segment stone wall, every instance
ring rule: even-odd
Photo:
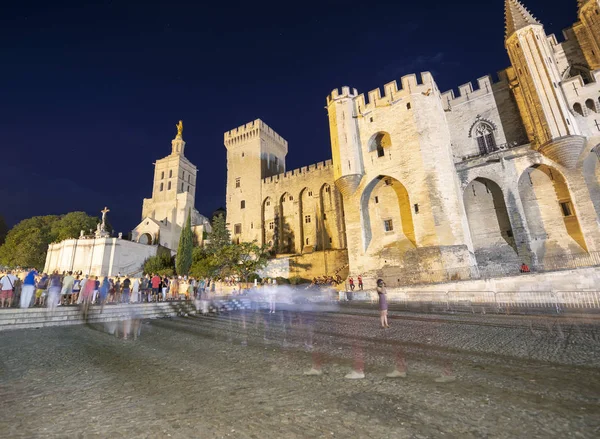
[[[598,291],[600,283],[600,267],[542,273],[487,279],[479,279],[431,285],[423,285],[393,288],[388,288],[388,293],[391,298],[404,292],[421,292],[425,293],[438,292],[442,293],[447,292],[523,292],[582,291]]]
[[[95,239],[76,239],[66,240],[49,246],[44,270],[47,274],[57,269],[61,273],[65,271],[82,272],[86,274],[101,276],[129,275],[137,274],[142,271],[144,261],[149,257],[156,255],[158,246],[145,245],[130,241],[116,238],[99,238]]]
[[[337,271],[344,279],[347,275],[348,254],[346,250],[329,250],[300,255],[280,257],[270,260],[268,266],[258,274],[263,278],[267,277],[272,278],[282,277],[288,279],[294,277],[300,277],[308,280],[325,275],[334,276]]]
[[[267,244],[278,244],[277,252],[287,254],[299,254],[308,251],[327,249],[342,249],[346,247],[343,220],[342,199],[334,184],[332,162],[326,161],[294,170],[267,178],[262,181],[262,192],[263,242]]]

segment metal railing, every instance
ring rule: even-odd
[[[502,292],[486,291],[427,291],[406,291],[389,294],[388,301],[392,303],[408,309],[428,307],[442,311],[468,311],[474,313],[485,313],[490,312],[506,314],[528,312],[549,312],[558,314],[570,311],[600,311],[600,291],[506,291]]]
[[[596,251],[595,252],[583,253],[568,253],[563,255],[550,257],[544,257],[536,268],[539,271],[556,271],[581,268],[596,266],[600,266],[600,252]]]
[[[391,287],[445,283],[447,282],[480,279],[485,279],[524,275],[530,275],[535,273],[567,270],[600,266],[600,252],[566,254],[544,258],[537,264],[529,268],[528,272],[521,271],[522,260],[505,261],[499,264],[454,268],[450,269],[413,271],[403,273],[399,276],[382,276],[387,285]]]

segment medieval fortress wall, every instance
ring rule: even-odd
[[[409,75],[362,95],[349,86],[334,90],[326,99],[331,133],[332,160],[285,172],[286,141],[260,120],[224,134],[228,154],[227,213],[234,240],[254,240],[272,247],[277,253],[298,255],[330,248],[347,249],[351,274],[385,278],[394,284],[408,271],[451,277],[476,277],[492,272],[517,269],[524,262],[542,271],[573,255],[588,255],[600,251],[600,168],[598,164],[600,137],[600,0],[579,1],[579,21],[565,32],[565,40],[559,43],[554,35],[546,35],[542,26],[518,0],[506,0],[506,28],[505,43],[512,65],[498,74],[498,81],[487,76],[458,87],[458,91],[440,92],[431,74]]]

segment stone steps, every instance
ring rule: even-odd
[[[73,306],[59,307],[52,313],[46,308],[12,309],[6,309],[0,310],[0,331],[16,329],[24,329],[84,324],[89,323],[99,323],[137,318],[142,319],[152,319],[164,317],[173,317],[179,315],[193,315],[198,313],[195,302],[189,301],[176,301],[174,302],[146,303],[123,305],[105,305],[103,311],[99,305],[90,306],[87,322],[83,319],[79,307]],[[250,301],[246,299],[219,299],[211,302],[209,306],[209,313],[215,314],[219,312],[250,308]]]

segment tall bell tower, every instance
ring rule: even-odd
[[[259,244],[263,244],[263,212],[265,200],[262,191],[262,180],[285,172],[285,159],[288,152],[288,142],[261,120],[257,119],[224,134],[224,144],[227,150],[227,188],[226,201],[227,221],[233,242],[251,242],[256,240]],[[273,209],[274,205],[268,207]]]
[[[567,167],[574,167],[586,141],[581,134],[574,117],[571,113],[561,87],[562,80],[552,48],[542,25],[518,0],[505,0],[506,36],[505,45],[514,70],[511,85],[517,99],[532,147],[555,162]]]
[[[182,137],[183,129],[183,124],[180,120],[177,126],[177,135],[171,142],[172,149],[171,154],[155,162],[155,169],[152,198],[143,200],[142,219],[150,218],[165,224],[172,224],[174,231],[182,228],[186,220],[188,212],[195,210],[195,199],[197,168],[184,156],[185,142]],[[177,248],[178,234],[173,233],[173,242],[166,243],[173,249]]]

